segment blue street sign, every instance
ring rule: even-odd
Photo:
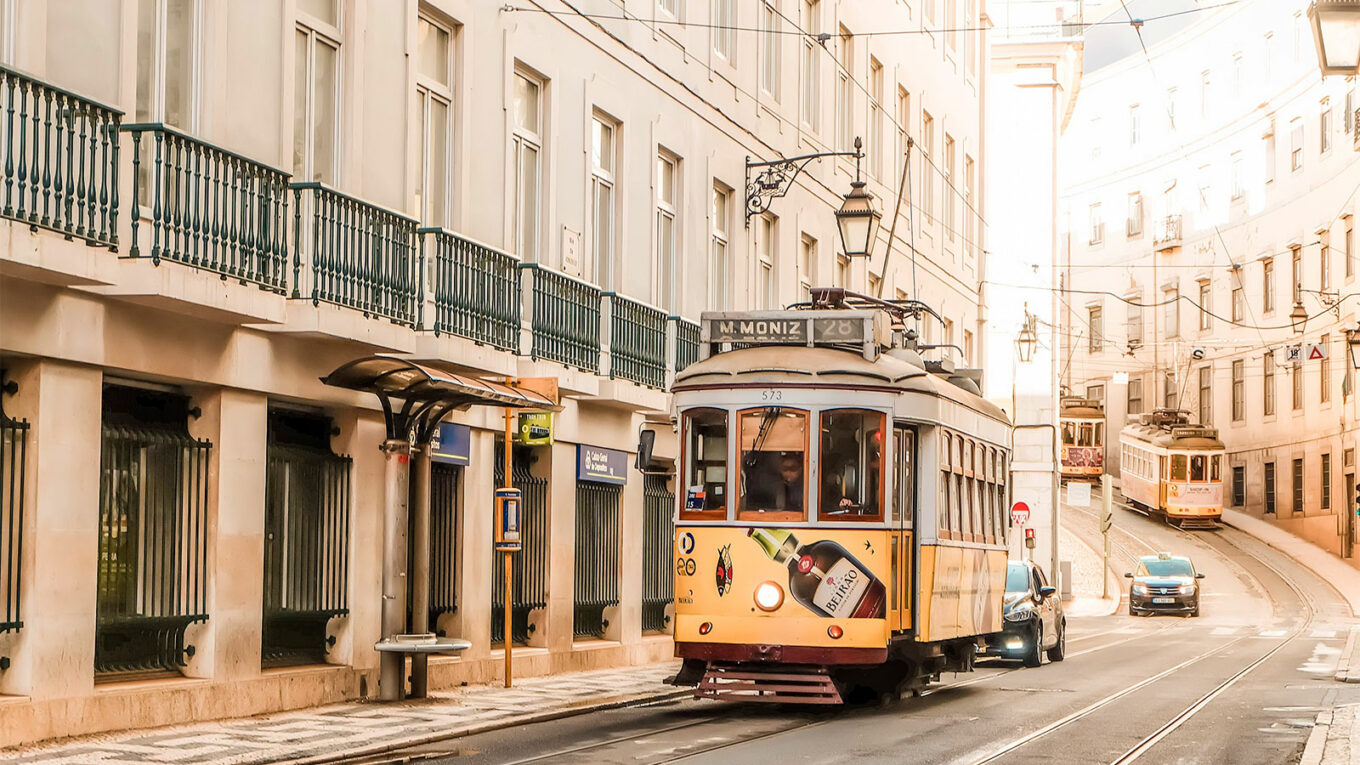
[[[578,448],[578,469],[577,480],[622,485],[626,484],[628,463],[628,453],[618,450],[580,444]]]
[[[448,464],[465,466],[470,464],[470,427],[465,425],[449,423],[441,423],[430,443],[432,461]]]

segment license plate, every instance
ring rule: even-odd
[[[1175,602],[1175,599],[1171,597],[1156,597],[1152,599],[1152,603],[1159,604],[1170,604]]]

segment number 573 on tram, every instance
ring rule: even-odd
[[[704,314],[701,330],[702,344],[715,352],[678,373],[673,388],[681,438],[675,553],[675,646],[684,663],[674,683],[696,686],[696,696],[714,699],[838,703],[853,689],[887,693],[918,687],[940,672],[969,670],[983,636],[1001,631],[1007,555],[1010,424],[1003,412],[979,396],[972,378],[933,372],[910,347],[881,349],[873,340],[871,311],[811,310],[741,314]]]

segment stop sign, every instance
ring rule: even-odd
[[[1026,524],[1030,516],[1030,509],[1026,502],[1018,501],[1013,504],[1011,511],[1011,516],[1013,524],[1018,525],[1022,525]]]

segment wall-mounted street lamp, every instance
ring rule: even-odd
[[[1323,75],[1355,75],[1360,67],[1360,0],[1318,0],[1309,6],[1308,15],[1313,34],[1320,70]]]
[[[773,199],[785,196],[798,176],[812,160],[829,156],[853,156],[856,161],[855,179],[849,192],[844,196],[842,205],[835,214],[845,254],[849,257],[865,257],[870,255],[882,215],[873,206],[872,195],[868,193],[860,176],[860,162],[863,157],[862,140],[857,137],[854,142],[855,152],[823,152],[770,161],[752,162],[748,156],[746,163],[746,202],[745,225],[749,227],[750,217],[767,212]],[[752,170],[759,170],[753,179]]]
[[[1294,333],[1299,335],[1303,334],[1307,321],[1309,317],[1306,309],[1303,305],[1301,299],[1295,301],[1294,306],[1289,315],[1290,322]]]
[[[1033,359],[1038,345],[1037,324],[1037,316],[1029,314],[1026,304],[1024,323],[1016,340],[1017,358],[1020,363],[1030,363]]]

